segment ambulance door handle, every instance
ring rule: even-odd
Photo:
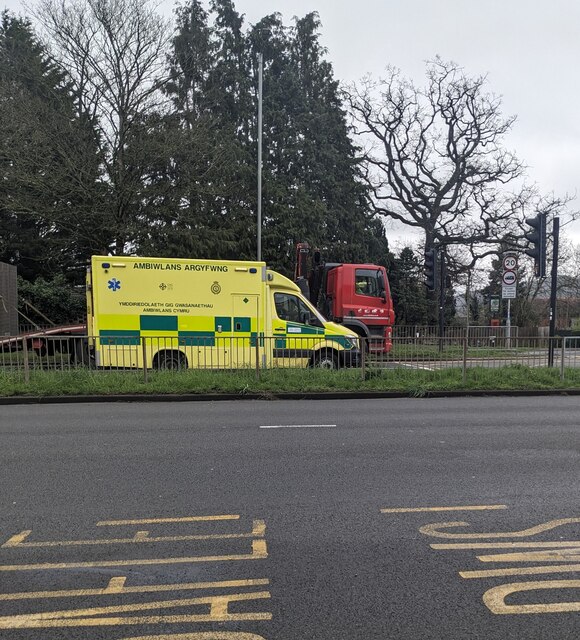
[[[278,327],[274,327],[273,330],[279,332],[285,332],[285,328],[284,326],[280,326]]]

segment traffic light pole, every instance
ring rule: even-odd
[[[556,319],[557,282],[558,266],[559,240],[559,217],[553,218],[553,227],[552,231],[553,237],[553,253],[551,277],[550,313],[549,324],[548,366],[552,367],[554,363],[554,343]]]
[[[445,251],[440,251],[440,267],[439,290],[439,351],[442,352],[443,350],[444,322],[445,298],[446,269],[445,258]]]

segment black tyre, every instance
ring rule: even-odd
[[[184,354],[178,351],[165,351],[158,354],[155,359],[155,368],[162,370],[182,370],[187,368],[187,359]]]
[[[94,366],[94,359],[90,352],[87,340],[78,338],[80,339],[71,339],[68,343],[70,364],[76,367],[90,367]]]
[[[333,350],[327,349],[323,349],[315,354],[313,360],[314,366],[318,368],[325,369],[339,369],[339,362],[338,355]]]

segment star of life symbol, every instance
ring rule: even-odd
[[[121,284],[120,281],[115,278],[112,278],[112,279],[108,281],[108,288],[113,291],[117,291],[121,288]]]

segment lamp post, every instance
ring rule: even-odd
[[[258,157],[257,180],[257,260],[261,262],[262,256],[262,239],[261,235],[262,219],[262,104],[263,82],[263,56],[261,52],[258,55]]]

